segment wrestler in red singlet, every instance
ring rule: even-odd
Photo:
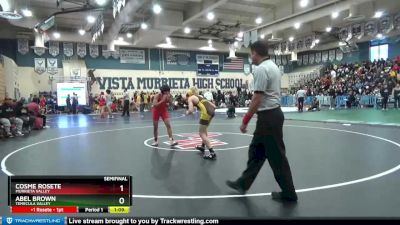
[[[158,142],[158,122],[160,118],[161,117],[164,122],[166,126],[170,142],[170,146],[174,146],[178,144],[178,143],[174,141],[172,133],[172,130],[169,118],[168,109],[168,103],[169,105],[171,99],[170,96],[170,87],[167,85],[163,85],[160,89],[161,92],[154,96],[152,112],[153,116],[153,123],[154,127],[153,131],[154,135],[154,142],[151,146],[157,147],[159,143]]]

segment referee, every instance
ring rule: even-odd
[[[254,135],[249,147],[249,158],[247,163],[247,167],[240,177],[235,181],[227,181],[226,184],[230,187],[244,194],[250,188],[267,158],[276,180],[283,192],[272,192],[272,198],[277,200],[286,201],[297,201],[297,197],[293,183],[292,176],[288,160],[285,151],[285,145],[283,141],[283,130],[284,116],[281,110],[280,105],[281,72],[275,63],[270,60],[268,54],[268,47],[266,43],[261,41],[257,41],[251,45],[251,55],[253,63],[258,66],[254,72],[254,92],[248,112],[245,115],[240,129],[242,133],[247,132],[247,125],[256,112],[258,118]]]
[[[130,100],[129,93],[127,91],[126,87],[124,90],[123,97],[124,101],[123,110],[122,117],[125,116],[126,113],[128,117],[130,116],[129,109],[130,103],[129,98]]]

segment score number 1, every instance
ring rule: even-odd
[[[124,197],[120,197],[119,200],[119,202],[122,206],[125,202],[125,201]],[[120,189],[122,193],[124,190],[124,186],[122,185],[120,185]]]

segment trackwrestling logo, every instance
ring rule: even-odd
[[[22,216],[19,216],[15,217],[3,217],[2,220],[3,224],[16,225],[35,225],[35,224],[39,225],[43,224],[60,225],[64,225],[65,218],[64,217],[52,216],[47,216],[49,217],[43,216],[36,216],[28,217]]]

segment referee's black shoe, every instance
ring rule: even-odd
[[[286,196],[281,193],[283,192],[272,192],[271,195],[273,200],[282,201],[292,202],[296,202],[298,199],[296,195],[292,196]]]
[[[226,183],[227,186],[237,191],[241,194],[245,194],[247,190],[246,190],[240,186],[237,182],[227,180]]]

